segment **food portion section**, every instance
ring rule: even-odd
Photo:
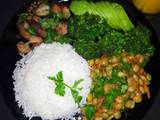
[[[21,61],[17,63],[17,67],[14,74],[15,86],[15,90],[22,89],[23,93],[19,95],[19,91],[16,91],[16,101],[18,101],[19,106],[23,107],[25,115],[30,118],[35,116],[39,116],[43,119],[56,119],[61,118],[65,119],[72,118],[75,113],[82,111],[82,118],[85,120],[101,120],[105,119],[110,120],[113,118],[120,119],[122,112],[124,112],[135,107],[136,103],[141,103],[145,95],[148,99],[151,97],[149,89],[149,85],[151,82],[151,75],[145,71],[144,67],[145,67],[150,58],[154,53],[155,48],[153,46],[150,41],[151,31],[145,26],[138,22],[137,25],[133,25],[122,6],[119,3],[104,1],[96,2],[75,0],[68,3],[55,3],[51,1],[43,2],[45,1],[36,1],[28,7],[26,12],[20,14],[17,26],[19,30],[20,40],[17,44],[17,48],[19,52],[23,57]],[[40,85],[47,88],[39,89],[43,94],[50,89],[42,85],[51,84],[47,87],[53,88],[51,94],[47,94],[47,96],[53,96],[60,104],[52,103],[53,97],[49,103],[43,99],[42,103],[49,105],[61,110],[54,113],[54,109],[39,111],[35,108],[32,112],[32,105],[24,106],[31,103],[31,101],[28,102],[28,98],[24,101],[22,95],[27,93],[28,88],[32,89],[26,78],[31,74],[33,72],[42,77],[41,81],[37,80],[30,79],[31,84],[35,80]],[[45,49],[38,56],[40,59],[33,60],[38,53],[36,52],[42,48]],[[19,81],[24,82],[20,84],[26,84],[28,85],[26,89],[19,88]],[[41,70],[43,63],[47,64],[48,67]],[[37,67],[42,72],[36,71],[32,71]],[[83,69],[84,62],[88,69]],[[39,105],[40,103],[33,102],[35,106]],[[73,59],[76,55],[80,58]],[[66,107],[63,111],[63,103]],[[59,100],[59,99],[62,99],[62,105]],[[74,55],[69,54],[74,51]],[[28,64],[33,62],[33,66]],[[42,109],[47,107],[42,105]],[[81,75],[83,72],[86,76]],[[33,93],[30,98],[34,97]],[[69,49],[65,47],[69,45]],[[40,67],[36,62],[40,63]],[[46,73],[45,69],[50,73]],[[22,74],[25,70],[26,74]],[[41,47],[46,45],[46,48]],[[24,75],[25,77],[19,78]],[[82,79],[79,75],[83,76]],[[79,59],[82,60],[80,63]]]
[[[67,44],[63,45],[55,42],[51,44],[42,44],[24,57],[16,63],[16,67],[13,73],[15,97],[15,99],[18,103],[18,106],[22,108],[25,116],[29,118],[40,116],[44,120],[51,120],[60,118],[67,119],[72,119],[75,113],[80,113],[80,108],[86,104],[86,99],[89,93],[92,80],[91,81],[90,74],[90,70],[86,60],[76,53],[72,46]]]
[[[91,69],[91,77],[93,80],[91,89],[90,93],[87,98],[87,104],[86,106],[82,108],[83,118],[85,120],[90,120],[92,119],[99,120],[105,119],[109,120],[113,118],[120,119],[121,117],[121,112],[134,108],[136,103],[141,103],[142,101],[143,95],[146,94],[149,100],[150,94],[148,84],[149,86],[151,78],[150,74],[149,74],[145,72],[143,67],[142,66],[143,63],[146,62],[144,56],[140,54],[134,55],[129,55],[128,53],[124,52],[119,55],[111,57],[104,55],[99,58],[89,60],[88,63],[90,65]],[[87,110],[93,108],[94,112],[91,110]],[[90,106],[89,108],[87,107]]]
[[[92,5],[97,5],[102,7],[109,8],[102,2],[97,2],[94,4],[92,2],[78,1],[72,1],[71,5],[65,4],[51,4],[41,3],[37,2],[29,7],[27,12],[21,14],[19,18],[18,25],[19,30],[21,35],[25,40],[17,44],[18,49],[21,54],[25,54],[32,50],[33,48],[41,43],[51,43],[54,41],[62,43],[68,43],[72,45],[80,55],[86,59],[90,59],[99,57],[104,54],[106,54],[110,56],[115,55],[120,53],[124,50],[129,53],[138,54],[142,54],[150,56],[154,53],[154,49],[150,42],[149,37],[151,36],[151,32],[144,26],[139,24],[134,28],[130,26],[131,21],[130,21],[122,7],[121,8],[123,11],[124,16],[118,13],[114,14],[106,14],[110,19],[114,18],[115,21],[111,20],[114,24],[122,25],[122,20],[125,20],[125,25],[131,29],[129,31],[125,31],[121,28],[115,27],[115,29],[111,27],[111,25],[107,22],[105,17],[96,12],[96,6],[92,13],[85,11],[85,13],[81,15],[77,15],[76,13],[84,10],[83,7],[77,7],[77,5],[89,4],[91,8]],[[120,6],[119,4],[106,2],[107,5],[110,6],[116,5]],[[37,11],[42,12],[43,16],[36,12]],[[44,8],[46,8],[45,11],[47,11],[46,14],[43,13]],[[117,11],[117,6],[115,9],[113,6],[114,11]],[[108,11],[111,12],[110,8]],[[70,12],[69,5],[71,9]],[[79,8],[78,10],[75,8]],[[118,17],[122,17],[121,19]]]

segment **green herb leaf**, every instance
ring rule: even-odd
[[[113,95],[109,93],[105,95],[105,99],[104,106],[106,109],[111,109],[115,98],[115,95]]]
[[[130,71],[131,65],[126,62],[122,61],[121,64],[122,62],[122,67],[125,69],[123,70]]]
[[[56,35],[56,34],[52,29],[48,29],[47,34],[47,35],[44,40],[45,43],[52,43],[53,42]]]
[[[110,83],[117,84],[121,86],[121,85],[126,83],[126,78],[120,78],[118,75],[119,70],[115,68],[112,69],[112,75],[111,73],[112,78],[108,81],[110,81]]]
[[[55,93],[61,96],[64,96],[65,94],[65,85],[62,83],[58,83],[56,84]]]
[[[80,79],[75,82],[74,83],[73,88],[77,88],[79,84],[83,81],[85,80],[82,79]]]
[[[27,12],[22,13],[20,15],[20,19],[24,20],[28,20],[27,19],[29,15]]]
[[[71,43],[72,41],[72,39],[66,35],[59,37],[58,42],[60,42],[62,44],[67,43]]]
[[[61,71],[57,73],[56,78],[57,76],[57,81],[62,82],[63,82],[63,76],[62,71]]]
[[[108,93],[104,95],[105,97],[104,103],[104,107],[107,109],[112,109],[114,101],[114,100],[117,96],[121,95],[121,91],[118,89],[110,89],[109,93]]]
[[[77,88],[79,84],[84,80],[82,79],[81,79],[75,82],[72,88],[71,86],[70,86],[65,83],[64,82],[63,75],[62,71],[59,71],[56,76],[56,77],[49,76],[48,79],[54,81],[56,86],[55,89],[55,93],[60,96],[64,96],[65,94],[65,87],[69,88],[73,97],[73,98],[76,104],[77,103],[79,105],[82,99],[82,96],[80,96],[78,91],[76,89],[80,90],[83,88]]]
[[[122,94],[125,93],[128,88],[128,85],[125,84],[121,86],[121,92]]]
[[[79,105],[82,99],[82,96],[80,96],[77,90],[73,89],[72,88],[71,92],[75,102],[76,103]]]
[[[103,77],[99,77],[95,79],[96,85],[95,84],[93,91],[94,89],[94,96],[97,98],[100,96],[104,95],[104,84],[107,79],[108,78]]]
[[[96,111],[96,110],[95,106],[88,104],[90,105],[86,105],[85,108],[85,112],[87,119],[87,120],[91,120],[91,119],[95,113]]]
[[[47,17],[43,18],[40,20],[40,24],[43,29],[53,29],[57,26],[60,21],[60,16],[57,14],[51,14]]]
[[[98,86],[94,94],[96,98],[97,98],[103,95],[104,94],[104,90],[103,86],[100,86],[99,88]]]
[[[36,31],[35,31],[34,27],[30,26],[31,27],[27,28],[27,32],[28,32],[32,35],[36,35]]]
[[[54,80],[56,87],[55,88],[55,92],[57,95],[64,96],[65,94],[65,85],[63,81],[64,81],[62,71],[61,71],[57,73],[56,77],[53,77],[49,76],[48,79],[50,80]]]
[[[55,80],[57,78],[49,76],[48,75],[48,79],[51,80]]]

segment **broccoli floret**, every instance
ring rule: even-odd
[[[102,20],[99,16],[95,15],[91,15],[86,13],[86,14],[79,16],[75,16],[70,19],[68,26],[68,32],[69,36],[70,36],[77,39],[81,39],[87,41],[89,40],[94,41],[96,40],[96,38],[107,32],[108,28],[109,28],[107,23],[103,18]]]

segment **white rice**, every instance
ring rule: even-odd
[[[13,74],[15,95],[15,98],[18,103],[19,107],[23,107],[23,112],[27,117],[31,118],[36,116],[40,116],[44,120],[51,120],[59,118],[68,119],[72,117],[75,113],[80,112],[80,110],[74,100],[69,89],[67,87],[65,90],[66,92],[64,96],[60,96],[55,94],[54,90],[55,86],[54,81],[48,80],[47,76],[55,76],[59,71],[63,71],[64,82],[71,86],[75,83],[74,82],[80,79],[84,79],[84,81],[80,83],[80,87],[84,88],[78,93],[83,97],[80,106],[83,106],[86,102],[86,98],[90,90],[91,82],[90,74],[90,70],[88,65],[85,59],[84,59],[79,55],[74,50],[71,45],[67,44],[62,45],[58,43],[54,43],[52,44],[42,44],[38,47],[36,47],[33,51],[26,55],[19,61],[16,63],[16,67]]]

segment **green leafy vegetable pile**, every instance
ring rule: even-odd
[[[110,56],[116,55],[121,53],[123,50],[129,53],[134,54],[141,54],[149,56],[153,55],[154,51],[154,48],[151,43],[149,39],[151,35],[151,33],[147,28],[142,25],[139,25],[135,28],[130,31],[126,32],[125,32],[118,30],[112,29],[103,18],[101,18],[97,15],[92,15],[87,13],[79,16],[74,16],[70,18],[70,20],[68,24],[68,34],[61,37],[59,41],[62,43],[68,43],[72,44],[78,53],[86,59],[90,59],[99,57],[103,54],[106,54]]]
[[[99,16],[95,15],[86,14],[84,15],[72,17],[69,21],[68,26],[68,34],[73,38],[76,40],[77,39],[92,41],[104,34],[104,33],[108,31],[107,30],[108,25],[106,21],[105,20],[100,18]]]
[[[136,28],[130,31],[125,33],[124,36],[126,38],[124,38],[126,42],[123,47],[125,50],[127,52],[135,54],[147,54],[149,56],[153,55],[155,49],[151,44],[150,39],[151,33],[152,35],[151,31],[142,25],[138,25]]]
[[[55,93],[60,96],[64,96],[65,95],[65,91],[66,87],[70,89],[72,96],[76,104],[77,103],[79,105],[82,99],[82,96],[80,96],[78,90],[80,90],[83,88],[78,88],[78,85],[84,80],[81,79],[75,82],[73,86],[70,86],[64,82],[63,75],[62,71],[61,71],[57,73],[55,77],[49,76],[48,79],[54,81],[56,86],[55,89]]]

